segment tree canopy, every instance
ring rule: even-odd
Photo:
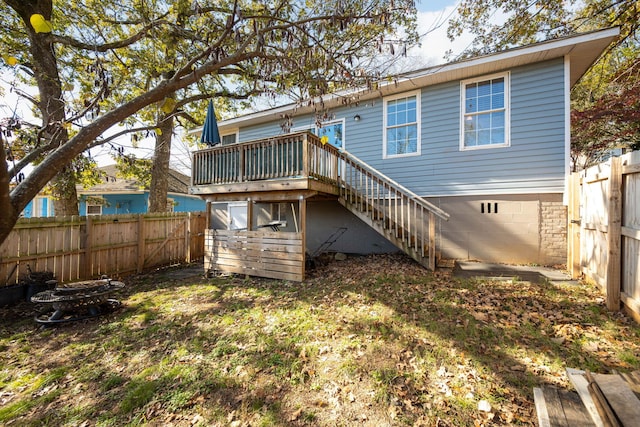
[[[365,62],[375,52],[402,52],[405,45],[416,42],[414,1],[405,0],[330,0],[322,2],[297,1],[213,0],[186,1],[140,0],[124,2],[90,0],[72,1],[32,0],[4,0],[0,4],[5,29],[2,33],[4,68],[13,70],[27,83],[38,87],[38,96],[22,95],[33,104],[34,114],[41,121],[28,126],[31,140],[28,149],[20,151],[17,146],[25,141],[7,137],[11,132],[24,130],[26,124],[16,120],[6,122],[1,136],[0,165],[0,243],[4,240],[27,203],[50,181],[88,148],[111,140],[103,134],[119,124],[132,131],[145,111],[156,118],[159,110],[167,117],[187,116],[183,106],[189,102],[214,96],[225,99],[241,98],[259,93],[274,96],[296,86],[302,98],[310,98],[351,85],[362,85],[380,77],[379,63]],[[16,179],[28,164],[35,164],[34,170],[21,180]],[[11,152],[15,162],[9,167],[6,154]]]

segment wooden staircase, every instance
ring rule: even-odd
[[[447,221],[450,215],[347,152],[342,151],[339,155],[339,179],[340,185],[339,202],[352,213],[420,264],[432,270],[436,268],[436,217]]]

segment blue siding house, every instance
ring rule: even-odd
[[[118,176],[115,165],[111,165],[100,168],[104,176],[104,182],[87,189],[78,186],[77,190],[79,198],[79,210],[81,215],[124,214],[146,213],[148,208],[149,190],[143,187],[134,179],[123,179]],[[175,170],[170,170],[168,178],[168,198],[169,210],[173,212],[181,212],[204,211],[205,203],[201,198],[188,194],[190,181],[189,177]]]
[[[513,263],[564,264],[566,259],[567,210],[565,196],[569,166],[570,132],[570,90],[619,33],[617,27],[561,38],[407,73],[368,89],[352,90],[327,96],[309,105],[291,104],[219,122],[220,133],[230,144],[194,153],[194,181],[191,191],[209,202],[211,228],[231,228],[238,205],[247,207],[249,229],[262,223],[281,222],[285,231],[302,218],[295,208],[305,210],[304,247],[309,255],[321,250],[366,253],[404,250],[419,261],[423,248],[417,240],[435,239],[436,257]],[[318,136],[318,145],[312,135],[303,137],[303,148],[282,149],[274,145],[307,131]],[[300,169],[288,174],[280,173],[290,159],[300,156]],[[282,166],[260,169],[265,162]],[[305,199],[305,207],[288,202]],[[421,215],[425,210],[433,214],[428,220]],[[317,126],[317,117],[330,117]],[[407,216],[397,223],[393,215]],[[327,164],[334,161],[333,170]]]
[[[26,218],[43,217],[50,217],[55,216],[54,214],[53,203],[48,196],[38,196],[30,201],[25,208],[22,213],[22,217]]]
[[[149,190],[144,188],[135,179],[123,179],[118,176],[115,165],[100,167],[105,181],[88,189],[78,186],[77,191],[79,199],[79,215],[88,215],[131,214],[146,213],[148,208]],[[171,169],[168,178],[169,189],[168,194],[169,210],[173,212],[185,212],[204,211],[206,204],[200,197],[188,194],[190,182],[190,177]],[[27,218],[36,217],[55,217],[53,202],[49,196],[38,196],[27,205],[23,212],[23,217]]]

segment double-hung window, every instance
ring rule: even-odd
[[[461,82],[461,97],[462,103],[461,126],[461,139],[460,146],[461,150],[509,146],[509,73],[500,74]]]
[[[420,154],[420,90],[415,92],[402,94],[384,99],[384,114],[383,123],[384,133],[383,140],[384,158],[389,158]]]

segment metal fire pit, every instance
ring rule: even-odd
[[[34,317],[37,323],[44,324],[53,324],[80,320],[97,316],[120,306],[120,301],[109,298],[110,294],[124,287],[124,283],[107,279],[100,279],[88,281],[71,283],[49,290],[38,293],[31,297],[31,302],[45,304],[46,309]]]

